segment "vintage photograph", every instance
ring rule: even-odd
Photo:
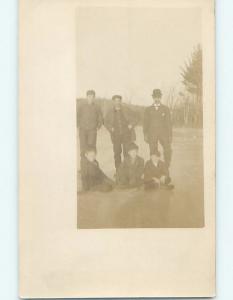
[[[19,256],[19,294],[22,299],[76,298],[166,298],[211,297],[215,295],[215,8],[214,0],[20,0],[19,11]]]
[[[201,9],[197,7],[106,7],[95,7],[78,7],[76,13],[76,54],[77,90],[76,108],[77,128],[77,228],[82,229],[123,228],[199,228],[204,226],[203,127],[203,119],[202,22]]]

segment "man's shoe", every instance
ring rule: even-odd
[[[169,190],[173,190],[175,186],[172,184],[162,184],[164,185],[160,185],[161,190],[162,189]]]

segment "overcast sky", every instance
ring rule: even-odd
[[[79,8],[77,14],[77,97],[84,97],[87,89],[95,89],[98,96],[103,97],[110,97],[114,94],[122,94],[125,100],[137,104],[149,104],[151,101],[151,95],[153,88],[161,88],[166,92],[171,87],[175,87],[179,88],[181,80],[180,73],[180,68],[189,57],[195,46],[201,42],[201,11],[197,8],[100,8],[90,8]]]

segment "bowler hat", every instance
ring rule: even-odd
[[[140,148],[134,143],[130,143],[127,148],[127,152],[131,151],[132,150],[137,150]]]
[[[162,95],[162,93],[160,89],[154,89],[152,95],[154,97],[161,97]]]
[[[95,96],[95,91],[93,90],[88,90],[86,93],[87,96],[91,95]]]
[[[120,95],[113,95],[112,97],[112,101],[113,100],[119,99],[122,100],[122,96]]]

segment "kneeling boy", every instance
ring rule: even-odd
[[[100,169],[98,161],[96,159],[96,152],[95,148],[89,147],[91,148],[86,149],[84,157],[81,160],[81,176],[83,188],[84,191],[93,191],[108,192],[112,190],[114,185],[114,182],[104,174],[104,172]]]
[[[127,155],[117,170],[116,178],[117,186],[121,188],[133,188],[138,187],[143,184],[143,179],[142,179],[144,168],[144,159],[139,156],[138,155],[138,146],[134,143],[132,143],[128,145],[127,150]]]
[[[170,185],[171,179],[169,175],[169,171],[166,164],[156,155],[151,155],[151,159],[150,160],[146,162],[144,172],[144,184],[145,190],[155,189],[160,188],[169,189],[173,189],[174,187],[171,183]]]

